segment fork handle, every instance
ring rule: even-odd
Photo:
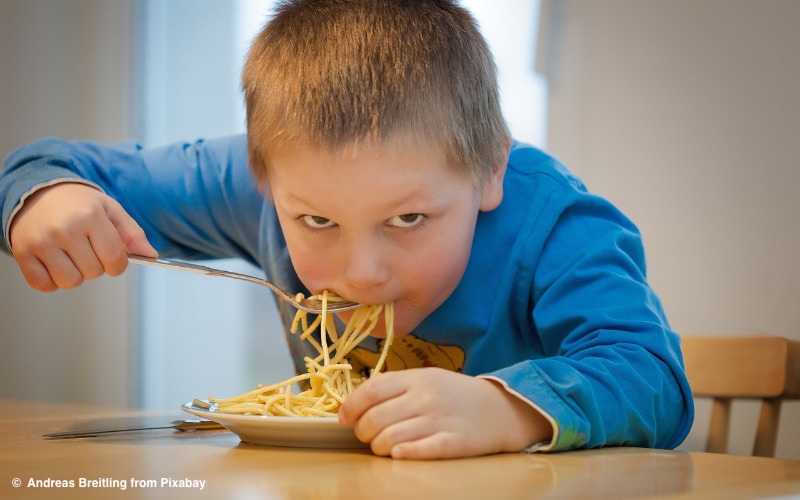
[[[155,258],[131,254],[128,257],[129,262],[137,264],[163,268],[174,269],[206,275],[213,276],[220,276],[238,279],[266,286],[275,290],[268,281],[256,277],[238,273],[216,269],[196,264],[173,260],[160,258]]]
[[[301,303],[296,300],[294,295],[282,289],[268,280],[244,274],[216,269],[200,265],[168,259],[147,257],[139,255],[129,254],[128,258],[131,263],[149,266],[180,270],[204,275],[226,277],[245,281],[267,287],[275,293],[279,298],[289,302],[300,309],[317,314],[321,312],[321,302],[317,300],[306,299]],[[329,306],[329,311],[340,311],[353,309],[361,305],[353,302],[340,302]]]

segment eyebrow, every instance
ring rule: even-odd
[[[442,204],[440,200],[428,193],[421,197],[419,191],[415,191],[403,197],[385,202],[384,206],[392,209],[396,207],[401,208],[396,214],[423,212],[431,211]],[[285,197],[286,203],[291,205],[296,204],[301,205],[309,210],[309,211],[322,214],[325,210],[322,210],[320,205],[297,195],[292,192],[287,192]],[[410,204],[423,204],[427,210],[412,210],[407,212],[402,210],[403,207]],[[323,197],[314,197],[314,201],[318,198]]]

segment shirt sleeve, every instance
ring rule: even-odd
[[[150,242],[162,255],[195,259],[237,257],[253,262],[257,262],[259,218],[264,201],[247,166],[246,138],[240,135],[225,138],[184,143],[148,150],[131,141],[112,145],[83,141],[69,142],[56,139],[46,139],[19,148],[7,157],[0,173],[0,199],[5,252],[9,250],[8,232],[12,219],[27,196],[39,188],[63,181],[87,182],[96,186],[118,201],[123,207],[144,229]]]
[[[502,380],[510,391],[526,399],[554,424],[554,441],[538,445],[538,449],[552,451],[613,445],[673,448],[683,441],[693,422],[693,404],[690,389],[684,373],[678,335],[671,330],[658,299],[646,280],[643,245],[637,228],[607,201],[595,196],[574,190],[557,197],[567,200],[562,210],[554,211],[551,218],[544,217],[527,237],[544,243],[520,274],[531,273],[530,297],[532,325],[543,345],[544,357],[520,362],[486,375]]]

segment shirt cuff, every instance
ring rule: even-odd
[[[491,375],[480,375],[476,378],[481,378],[491,380],[498,383],[508,392],[526,403],[545,417],[552,427],[552,439],[548,442],[534,443],[530,445],[523,450],[524,453],[545,452],[551,450],[557,441],[559,428],[555,419],[532,401],[524,396],[520,393],[509,386],[507,382],[501,378]]]

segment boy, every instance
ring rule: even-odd
[[[685,438],[693,419],[691,393],[684,377],[677,335],[670,330],[657,298],[646,282],[641,241],[636,227],[609,203],[587,192],[581,182],[552,158],[531,147],[512,142],[500,110],[493,60],[470,15],[451,1],[439,0],[286,1],[254,42],[243,72],[248,135],[144,151],[132,144],[109,146],[48,140],[21,148],[7,158],[0,182],[4,239],[30,285],[42,291],[73,287],[102,274],[119,275],[127,265],[126,253],[191,258],[240,257],[262,267],[270,279],[286,289],[314,293],[327,289],[361,303],[395,302],[397,338],[385,373],[366,382],[344,402],[338,417],[378,454],[401,458],[447,458],[526,450],[550,451],[609,445],[675,447]],[[379,331],[348,360],[357,368],[369,366],[382,341]],[[309,346],[290,335],[288,341],[299,372]],[[282,318],[287,325],[294,311],[281,307]]]

